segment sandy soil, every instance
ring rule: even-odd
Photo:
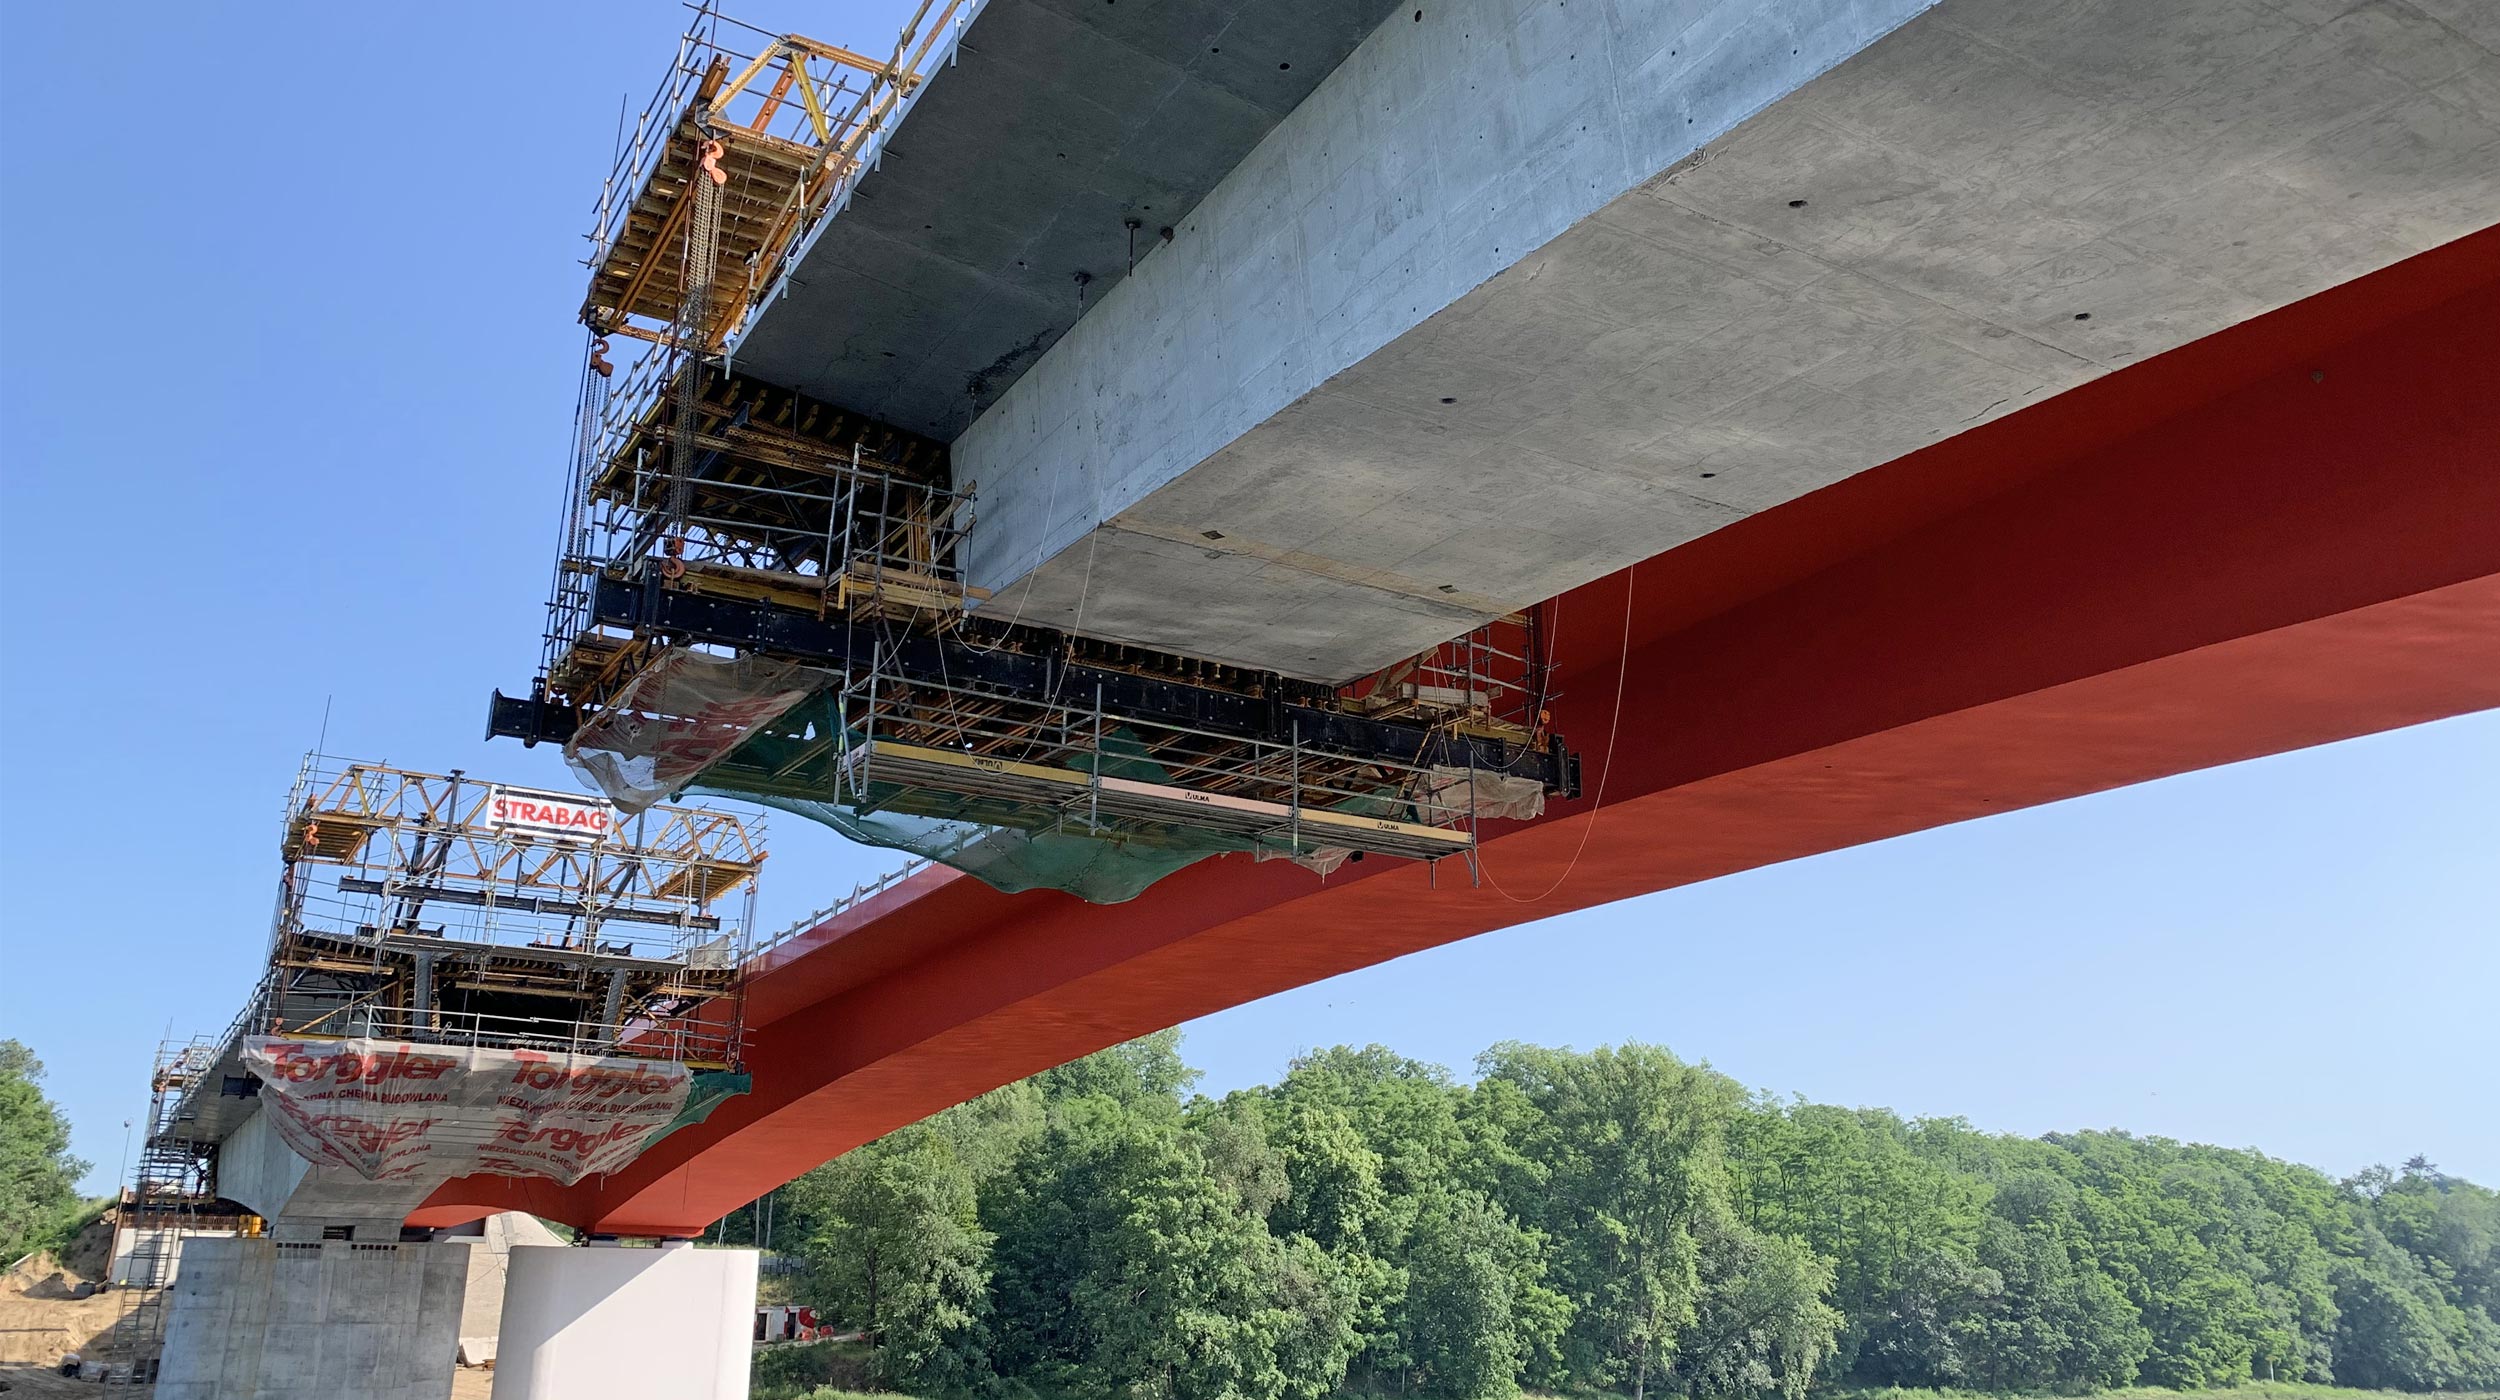
[[[103,1357],[110,1353],[98,1343],[140,1299],[136,1292],[106,1291],[84,1298],[74,1297],[83,1275],[46,1255],[33,1258],[0,1279],[0,1363],[39,1370],[52,1368],[66,1351],[77,1350],[83,1355]],[[87,1252],[73,1249],[71,1259],[86,1262],[100,1273],[103,1260],[86,1258]],[[109,1230],[102,1231],[109,1247]],[[13,1371],[5,1377],[15,1383]]]
[[[48,1400],[52,1397],[79,1397],[83,1400],[111,1397],[115,1400],[143,1400],[153,1394],[154,1387],[122,1385],[105,1387],[91,1381],[77,1381],[58,1376],[52,1368],[26,1363],[0,1363],[0,1384],[7,1384],[6,1400]]]

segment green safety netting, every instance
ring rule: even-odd
[[[862,735],[841,725],[835,695],[822,690],[756,733],[701,775],[691,792],[748,800],[818,822],[864,844],[908,852],[962,870],[1005,892],[1055,888],[1097,903],[1125,902],[1162,878],[1213,854],[1258,850],[1256,842],[1226,834],[1166,825],[1130,830],[1089,830],[1084,811],[1057,811],[994,798],[873,784],[857,795],[841,783],[840,764]],[[1102,740],[1104,774],[1168,782],[1169,778],[1127,731],[1111,731]]]
[[[638,1151],[645,1151],[662,1139],[680,1129],[700,1123],[729,1098],[751,1092],[753,1076],[743,1071],[694,1071],[685,1105],[677,1115],[654,1130],[643,1141]]]

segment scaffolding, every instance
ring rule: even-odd
[[[626,336],[698,355],[719,351],[776,281],[792,251],[873,162],[877,141],[918,86],[938,41],[971,8],[971,0],[923,0],[884,60],[794,34],[776,34],[723,16],[707,0],[685,33],[663,79],[620,145],[601,190],[589,239],[591,280],[581,317],[595,334]]]
[[[796,395],[734,377],[722,354],[816,222],[837,209],[923,76],[941,36],[960,24],[972,0],[923,0],[883,60],[797,34],[778,34],[728,18],[705,0],[603,180],[585,259],[591,274],[580,317],[589,330],[543,672],[563,694],[598,695],[634,664],[633,648],[587,634],[580,617],[588,573],[604,565],[704,571],[722,586],[788,591],[809,575],[844,601],[863,586],[882,599],[928,590],[899,557],[855,579],[832,558],[835,538],[859,523],[856,505],[872,484],[881,505],[908,507],[895,496],[945,485],[943,448]],[[931,501],[918,528],[946,534],[951,507]],[[643,342],[618,381],[611,336]]]
[[[217,1069],[222,1044],[216,1038],[162,1041],[152,1062],[147,1126],[129,1184],[123,1189],[116,1214],[111,1270],[115,1284],[137,1293],[137,1300],[106,1339],[107,1350],[133,1359],[134,1379],[153,1378],[152,1354],[163,1342],[167,1299],[184,1242],[211,1223],[240,1227],[238,1213],[219,1204],[214,1177],[215,1140],[199,1134],[194,1109],[198,1094]]]
[[[825,616],[949,618],[982,594],[962,582],[956,553],[972,522],[972,497],[949,486],[944,447],[794,393],[734,375],[699,368],[689,433],[676,430],[689,404],[628,382],[629,394],[583,403],[584,415],[598,415],[567,483],[563,539],[548,614],[541,674],[550,695],[577,706],[604,705],[652,655],[638,638],[597,624],[590,604],[599,577],[636,581],[655,575],[691,590],[782,604]],[[689,438],[697,455],[680,471],[677,438]]]
[[[658,807],[627,817],[595,799],[314,756],[306,760],[286,805],[280,845],[285,871],[266,977],[246,1018],[252,1033],[387,1039],[677,1060],[713,1069],[734,1067],[741,1055],[738,977],[749,939],[754,882],[765,858],[756,821],[706,807]]]
[[[1225,851],[1289,858],[1323,871],[1366,855],[1471,862],[1483,821],[1536,816],[1548,795],[1577,796],[1578,761],[1553,733],[1542,609],[1497,620],[1376,675],[1333,686],[984,616],[961,561],[976,520],[977,483],[956,481],[945,445],[732,370],[728,352],[816,221],[831,215],[925,75],[922,66],[968,0],[924,0],[886,61],[727,21],[705,6],[602,186],[582,318],[589,329],[540,667],[527,700],[494,699],[489,732],[565,742],[568,760],[628,812],[687,791],[762,800],[868,841],[944,861],[1006,888],[1056,887],[1114,900],[1193,859]],[[642,343],[620,366],[609,357],[619,335]],[[723,30],[754,40],[743,53],[721,43]]]
[[[831,793],[863,815],[887,811],[1031,831],[1112,835],[1141,844],[1189,848],[1208,842],[1299,857],[1326,850],[1352,850],[1430,860],[1466,852],[1470,838],[1438,768],[1379,756],[1351,757],[1301,745],[1297,734],[1277,743],[1108,712],[1100,687],[1092,695],[1023,696],[987,684],[921,680],[881,662],[881,652],[833,693],[812,745],[776,765],[769,781]]]

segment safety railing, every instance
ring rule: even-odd
[[[612,1024],[596,1020],[501,1016],[475,1012],[415,1009],[384,1004],[376,1000],[355,1000],[291,1022],[264,1020],[261,1032],[319,1039],[365,1038],[451,1046],[716,1063],[736,1062],[744,1033],[734,1021],[695,1017],[629,1017]]]
[[[759,940],[754,946],[754,955],[759,956],[800,935],[821,926],[860,904],[881,895],[936,863],[926,859],[912,858],[896,869],[883,873],[872,880],[854,885],[850,892]]]
[[[775,33],[723,16],[708,0],[680,40],[664,77],[635,120],[629,140],[620,129],[618,147],[595,207],[587,264],[596,270],[627,240],[630,221],[650,200],[687,122],[716,139],[760,136],[801,158],[750,256],[742,257],[746,276],[722,322],[701,328],[702,349],[715,349],[735,335],[749,310],[778,282],[790,254],[874,162],[875,148],[923,79],[942,35],[961,27],[979,0],[924,0],[903,27],[888,58],[881,60],[799,35]],[[594,329],[667,342],[666,333],[627,324],[632,308],[619,305]],[[723,42],[722,26],[752,39]]]

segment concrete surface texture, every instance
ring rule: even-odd
[[[494,1356],[509,1274],[511,1253],[516,1247],[561,1246],[562,1240],[533,1216],[508,1210],[450,1232],[452,1237],[472,1239],[457,1335],[473,1364],[481,1364]]]
[[[759,311],[734,353],[742,369],[920,433],[953,438],[1125,275],[1132,243],[1140,256],[1313,91],[1399,0],[1173,0],[1116,6],[1099,0],[984,0],[930,75],[838,216],[821,223],[775,300]]]
[[[1152,254],[954,443],[955,472],[981,488],[970,570],[998,614],[1316,679],[1341,680],[2085,381],[2500,221],[2500,10],[2479,0],[1943,0],[1619,4],[1601,0],[1443,0],[1393,15]]]
[[[440,1184],[441,1178],[376,1183],[342,1168],[313,1166],[280,1139],[265,1111],[255,1111],[218,1144],[217,1169],[220,1194],[269,1220],[272,1236],[282,1240],[319,1241],[326,1227],[343,1224],[354,1230],[357,1241],[395,1242],[408,1211]]]
[[[578,1248],[519,1247],[513,1250],[493,1390],[494,1400],[747,1400],[759,1254],[754,1251],[699,1249],[680,1243],[654,1249],[601,1246]]]
[[[463,1289],[469,1266],[469,1244],[292,1244],[260,1238],[194,1241],[171,1293],[157,1400],[445,1400],[452,1390]]]

